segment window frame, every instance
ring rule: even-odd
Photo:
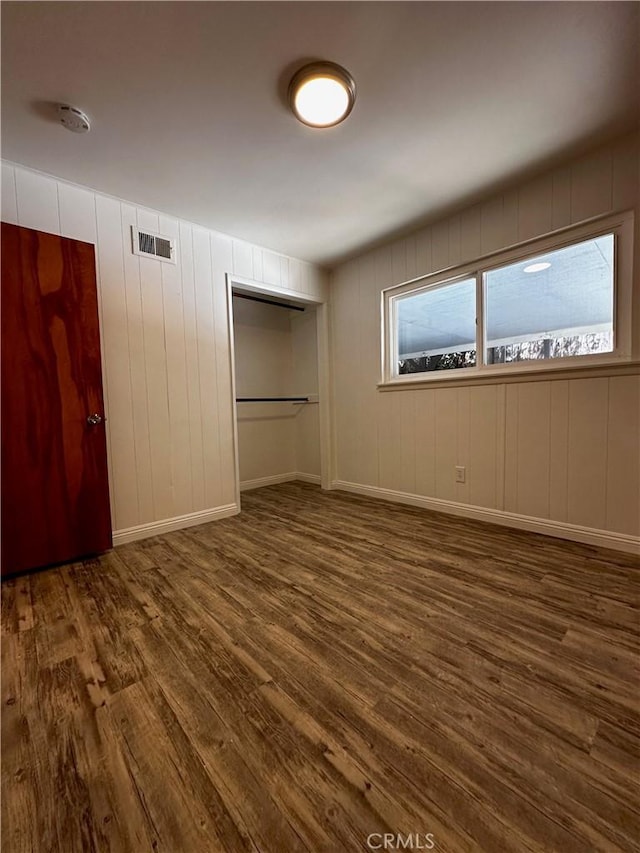
[[[631,210],[599,217],[546,234],[479,257],[466,263],[447,268],[383,289],[381,295],[381,380],[377,387],[388,387],[441,382],[463,382],[483,378],[572,369],[618,365],[632,360],[632,298],[634,231],[634,214]],[[533,259],[537,256],[607,234],[614,235],[613,303],[613,348],[611,352],[551,359],[534,359],[526,361],[492,364],[486,364],[486,337],[485,274],[506,265]],[[476,366],[400,375],[397,370],[397,306],[399,298],[446,286],[470,278],[476,279]]]

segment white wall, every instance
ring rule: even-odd
[[[640,340],[638,137],[634,135],[348,262],[332,275],[331,333],[334,392],[334,481],[414,496],[530,516],[625,536],[640,533],[639,461],[640,376],[603,371],[581,374],[578,378],[386,392],[379,391],[381,289],[608,211],[636,208],[636,244],[634,322],[636,353]],[[2,163],[2,220],[95,243],[98,271],[112,512],[115,531],[191,515],[235,506],[229,347],[224,274],[228,273],[326,300],[324,273],[308,264],[8,163]],[[175,235],[179,242],[179,262],[174,266],[131,255],[129,247],[131,224]],[[467,483],[453,483],[453,465],[467,465]]]
[[[574,378],[554,378],[550,373],[541,381],[494,384],[463,382],[436,388],[380,391],[380,301],[383,288],[453,265],[602,213],[635,208],[634,322],[636,355],[638,359],[640,308],[640,211],[638,201],[638,135],[633,135],[407,236],[359,256],[337,269],[331,276],[332,367],[334,390],[335,479],[341,484],[396,492],[387,497],[424,499],[423,505],[438,506],[439,500],[455,503],[440,507],[463,514],[464,506],[475,506],[549,521],[539,528],[589,541],[628,546],[627,537],[640,534],[640,378],[638,369],[583,371]],[[584,535],[584,531],[568,530],[566,524],[613,533],[612,537]],[[467,483],[455,484],[454,466],[466,465]]]
[[[299,312],[233,297],[237,396],[305,396],[318,394],[318,381],[316,317],[313,307]],[[318,404],[278,403],[240,403],[237,414],[240,481],[246,487],[266,479],[304,474],[320,478],[320,450]]]
[[[115,532],[176,518],[201,513],[193,519],[203,521],[221,507],[233,511],[235,499],[230,357],[227,317],[225,276],[227,272],[270,285],[278,286],[321,299],[327,298],[324,274],[314,266],[185,222],[7,163],[2,164],[2,220],[12,223],[96,244],[112,517]],[[178,240],[178,264],[172,265],[132,255],[130,248],[130,224],[173,236]]]

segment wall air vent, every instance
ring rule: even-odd
[[[163,262],[176,263],[175,254],[175,241],[168,237],[141,231],[136,226],[131,226],[132,234],[132,250],[134,254],[142,256],[154,258]]]

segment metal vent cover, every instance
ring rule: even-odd
[[[140,230],[135,226],[131,226],[132,234],[132,250],[134,254],[147,257],[151,257],[164,262],[175,263],[175,241],[168,237],[148,232],[144,232]]]

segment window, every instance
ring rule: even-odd
[[[613,349],[614,261],[614,235],[609,233],[556,251],[487,271],[483,275],[485,290],[485,330],[486,340],[485,359],[487,364],[508,363],[515,361],[569,357],[597,353],[610,353]]]
[[[597,364],[630,357],[631,274],[633,222],[632,214],[621,214],[547,237],[455,269],[384,290],[385,326],[383,384],[438,378],[446,372],[451,376],[546,369],[576,365]]]
[[[469,367],[476,364],[475,302],[476,278],[467,278],[463,280],[434,287],[397,299],[398,371],[400,375],[434,370]]]

